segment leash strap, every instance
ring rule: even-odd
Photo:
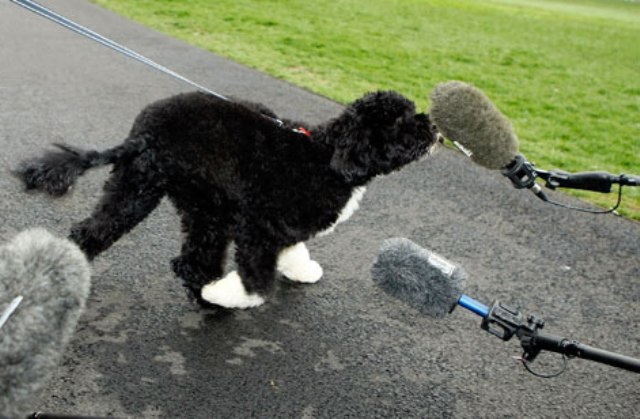
[[[192,86],[199,90],[203,91],[225,101],[230,101],[230,99],[203,86],[165,67],[138,53],[75,22],[31,0],[9,0],[9,1],[75,32],[116,51],[128,57],[138,61],[175,78]],[[285,125],[282,120],[265,116],[270,119],[279,126]]]
[[[126,47],[87,28],[74,22],[67,18],[50,10],[39,4],[30,0],[9,0],[13,3],[63,26],[75,32],[95,41],[128,57],[134,59],[186,83],[200,90],[224,100],[230,101],[228,98],[192,81],[181,75]]]

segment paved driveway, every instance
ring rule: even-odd
[[[627,354],[640,356],[640,225],[624,219],[571,212],[544,205],[526,191],[516,191],[498,174],[473,165],[445,150],[429,160],[372,183],[358,213],[332,235],[309,242],[310,250],[326,271],[322,282],[309,286],[280,285],[269,303],[257,309],[230,313],[204,312],[188,302],[170,271],[169,261],[180,249],[180,234],[176,213],[166,201],[152,216],[95,261],[92,294],[76,335],[52,381],[33,409],[53,412],[134,417],[288,417],[311,418],[358,417],[634,417],[640,405],[640,382],[634,374],[582,360],[571,361],[566,374],[550,381],[529,375],[511,358],[521,353],[515,341],[505,343],[479,329],[479,318],[461,309],[440,322],[421,316],[375,289],[368,271],[383,239],[404,236],[461,264],[471,274],[465,292],[487,303],[496,297],[547,319],[547,331]],[[89,214],[109,169],[96,170],[81,179],[73,194],[58,201],[23,192],[7,169],[56,140],[80,146],[104,148],[121,142],[138,111],[149,102],[190,88],[7,3],[0,2],[0,237],[3,241],[21,229],[39,225],[64,236],[73,222]],[[82,0],[46,1],[42,3],[224,94],[267,102],[283,116],[319,121],[337,114],[342,107],[331,101],[144,28]]]

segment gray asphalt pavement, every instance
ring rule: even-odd
[[[177,215],[167,201],[138,227],[95,261],[91,296],[75,336],[51,382],[32,409],[57,413],[152,418],[262,417],[266,418],[407,417],[560,417],[636,418],[640,404],[639,375],[584,360],[572,360],[565,374],[555,379],[539,379],[527,373],[512,357],[521,354],[517,341],[503,342],[479,328],[479,318],[461,308],[442,321],[424,317],[374,288],[368,271],[384,238],[404,236],[462,265],[471,275],[464,292],[484,302],[500,299],[546,319],[546,331],[640,358],[640,224],[621,218],[578,213],[547,206],[526,191],[515,191],[501,175],[471,164],[446,149],[429,159],[372,183],[358,212],[332,235],[309,242],[313,257],[323,265],[325,276],[318,284],[305,286],[280,285],[267,304],[256,309],[226,313],[205,312],[188,302],[170,270],[169,260],[179,252],[181,238]],[[28,227],[41,226],[65,236],[71,224],[91,212],[109,168],[93,171],[81,179],[72,195],[56,200],[25,192],[7,170],[57,140],[83,147],[104,148],[120,143],[140,109],[150,102],[191,88],[6,2],[0,2],[0,240]],[[219,92],[267,103],[283,116],[316,122],[337,115],[341,105],[142,27],[83,0],[46,1],[42,3]],[[554,368],[558,359],[552,357],[538,367]],[[425,107],[427,94],[434,86],[425,85]],[[576,203],[560,194],[553,197]]]

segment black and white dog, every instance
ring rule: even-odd
[[[438,135],[427,114],[416,112],[414,103],[396,92],[388,91],[367,94],[347,107],[338,117],[309,130],[297,128],[303,125],[286,119],[282,125],[274,122],[275,114],[260,104],[226,101],[204,93],[181,94],[151,104],[140,113],[123,145],[103,151],[85,151],[64,145],[42,157],[23,162],[16,172],[29,189],[41,189],[54,196],[65,194],[86,169],[113,163],[113,170],[104,187],[104,194],[91,216],[72,227],[70,236],[91,260],[105,250],[152,212],[164,196],[168,196],[179,212],[185,237],[180,256],[173,259],[172,268],[193,297],[204,306],[210,303],[231,308],[246,308],[262,304],[278,271],[293,281],[312,283],[318,281],[323,273],[319,264],[311,260],[303,241],[328,231],[355,211],[369,181],[378,175],[389,173],[428,154],[437,142]],[[237,269],[223,277],[223,268],[227,247],[235,241]]]

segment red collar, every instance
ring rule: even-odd
[[[298,128],[292,130],[295,132],[306,135],[309,138],[313,137],[312,136],[311,132],[306,129],[307,128],[302,127],[298,127]]]

